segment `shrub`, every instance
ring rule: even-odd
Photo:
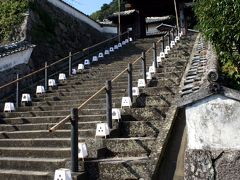
[[[14,40],[12,39],[14,35],[15,31],[23,21],[24,19],[24,13],[27,11],[28,7],[28,1],[26,0],[10,0],[4,1],[6,0],[0,0],[0,42],[6,42]]]
[[[222,72],[233,81],[234,86],[238,88],[240,87],[240,0],[195,0],[194,5],[194,10],[197,17],[199,30],[205,35],[206,39],[211,41],[215,47],[219,58]]]

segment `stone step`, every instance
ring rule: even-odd
[[[138,157],[144,155],[149,155],[151,152],[151,148],[155,141],[155,138],[141,138],[117,138],[101,139],[98,143],[98,139],[93,139],[79,140],[83,141],[87,144],[88,152],[88,157],[85,159],[89,159],[105,157],[105,158],[110,157],[124,157],[133,156]],[[20,157],[43,158],[67,158],[71,157],[71,153],[70,142],[68,142],[69,146],[67,147],[43,147],[45,146],[39,147],[40,146],[32,147],[28,147],[24,146],[24,147],[19,146],[7,147],[0,147],[0,153],[2,157]],[[103,146],[100,145],[103,144]],[[46,146],[46,141],[45,144]]]
[[[172,99],[170,95],[167,99],[166,96],[150,96],[142,95],[140,96],[136,99],[136,103],[137,107],[168,107],[171,105],[171,101]]]
[[[56,116],[66,116],[70,114],[70,109],[68,110],[50,111],[37,111],[19,112],[10,112],[0,113],[0,117],[6,117],[10,118],[15,117],[34,117],[43,116],[41,117],[51,116],[55,117]],[[104,109],[81,109],[80,111],[79,109],[79,114],[84,115],[88,115],[86,114],[94,115],[103,114],[107,111]]]
[[[150,179],[148,178],[152,176],[150,172],[152,171],[151,163],[147,156],[142,156],[144,157],[126,157],[101,159],[89,161],[85,161],[85,167],[87,170],[88,177],[91,179],[136,179],[136,180],[141,178],[146,179]],[[96,172],[97,169],[100,173],[98,177],[96,174],[90,172]]]
[[[8,169],[1,169],[0,172],[0,179],[5,180],[21,179],[28,180],[49,180],[50,178],[53,179],[54,174],[49,172],[43,171],[32,171],[28,170],[22,171],[24,170]]]
[[[84,93],[81,92],[83,91],[75,92],[60,92],[62,93],[56,92],[48,93],[44,95],[42,95],[38,98],[34,98],[33,101],[42,101],[47,100],[44,98],[48,97],[52,97],[67,96],[65,97],[71,96],[75,97],[79,99],[85,98],[90,96],[88,95],[92,94],[90,93],[94,94],[94,92],[84,91]],[[112,94],[115,96],[117,96],[121,95],[127,91],[124,89],[121,90],[123,91],[117,91],[119,92],[113,91],[112,90]],[[103,91],[102,93],[97,96],[97,97],[101,97],[102,98],[106,97],[106,92]]]
[[[161,126],[162,122],[160,121],[121,121],[120,124],[120,133],[121,137],[157,137],[160,131],[159,130]]]
[[[155,108],[150,107],[146,107],[144,108],[139,108],[123,109],[122,112],[122,121],[145,121],[149,122],[154,121],[161,121],[165,119],[166,118],[167,110],[168,112],[168,107],[158,108],[160,107],[153,107]]]
[[[155,142],[155,138],[147,137],[135,137],[133,138],[110,138],[105,140],[105,146],[107,150],[107,157],[118,157],[139,156],[146,155],[148,156],[151,152],[152,147]]]
[[[142,89],[141,93],[146,95],[149,96],[174,96],[177,92],[178,94],[178,88],[174,87],[176,86],[172,86],[160,85],[162,86],[154,87],[149,87]]]
[[[66,95],[62,96],[64,95],[59,96],[51,95],[50,94],[42,99],[38,98],[40,99],[33,99],[33,101],[38,101],[36,102],[43,101],[53,101],[68,100],[72,101],[70,100],[83,100],[83,101],[91,97],[94,93],[89,92],[89,94],[87,95],[80,95],[82,94],[74,96],[72,95]],[[105,97],[104,95],[96,96],[92,101],[95,103],[94,101],[96,101],[104,99],[106,97],[106,93],[103,91],[105,93]],[[118,96],[123,94],[127,91],[123,91],[122,93],[114,93],[114,90],[112,93],[113,99]],[[126,88],[127,90],[127,85]]]
[[[92,84],[91,86],[87,84],[88,85],[83,85],[79,84],[81,85],[71,84],[67,84],[64,86],[58,86],[58,89],[67,89],[72,88],[70,89],[75,89],[75,91],[80,91],[84,90],[82,91],[86,90],[85,91],[89,89],[99,90],[100,88],[104,87],[105,83],[102,83],[102,85],[96,84]],[[120,88],[124,86],[127,87],[128,82],[127,80],[124,82],[114,82],[112,83],[112,87],[113,89],[117,88],[116,89]],[[137,84],[137,80],[135,81],[132,82],[136,84]]]
[[[69,90],[69,88],[65,88],[67,89],[64,89],[52,91],[46,94],[46,96],[53,94],[57,96],[59,95],[60,96],[66,94],[64,93],[75,94],[80,94],[84,96],[85,96],[88,95],[86,96],[92,95],[96,93],[96,91],[91,89],[89,90],[82,90],[80,91],[79,89],[75,89],[72,91]],[[126,89],[124,88],[120,88],[116,89],[117,88],[113,89],[112,88],[112,92],[116,94],[121,93],[126,91]],[[105,93],[103,90],[100,94],[101,96],[101,94],[105,94]],[[38,98],[44,99],[44,96],[42,96]],[[100,89],[99,87],[98,91]]]
[[[0,147],[0,151],[1,157],[23,157],[28,158],[26,157],[37,158],[67,158],[71,157],[71,148],[69,147],[65,148],[53,147],[55,148],[43,147]]]
[[[11,169],[19,170],[32,171],[48,171],[52,172],[60,167],[65,167],[66,163],[66,161],[65,159],[53,158],[30,158],[32,157],[27,158],[23,158],[17,157],[19,158],[13,157],[0,157],[0,168],[1,170],[6,169],[6,170]]]
[[[37,148],[45,147],[49,147],[55,148],[53,147],[61,148],[65,148],[70,147],[71,143],[71,141],[70,137],[66,138],[24,138],[18,139],[20,138],[12,139],[0,139],[0,146],[3,147],[12,147],[16,149],[18,149],[15,147],[39,147]],[[83,141],[83,138],[79,138],[79,141]]]
[[[5,180],[12,180],[16,179],[21,180],[50,180],[54,179],[54,171],[50,172],[44,171],[35,171],[25,170],[7,169],[3,169],[5,170],[0,170],[0,179]],[[76,179],[77,176],[80,179],[86,179],[86,175],[84,172],[80,172],[78,173],[72,173],[72,178],[75,179]]]
[[[0,138],[2,139],[6,138],[10,139],[23,138],[23,139],[30,138],[67,138],[71,136],[71,130],[58,130],[54,132],[51,133],[47,130],[32,130],[28,131],[23,131],[5,132],[0,132]],[[79,133],[79,137],[95,137],[95,129],[85,129],[83,130],[79,130],[78,135]]]
[[[21,117],[7,118],[1,119],[0,117],[0,124],[25,124],[30,123],[34,124],[39,123],[56,123],[65,118],[67,116],[53,116],[35,117],[29,117],[25,116],[27,117]],[[100,121],[105,121],[106,119],[106,112],[105,114],[91,115],[79,115],[79,122],[83,122]]]
[[[29,124],[9,124],[3,125],[5,124],[0,124],[0,131],[22,131],[39,130],[47,130],[55,125],[57,123],[39,123],[31,124],[27,123]],[[106,122],[106,120],[104,121],[100,121],[82,122],[78,122],[78,125],[79,129],[92,129],[96,128],[96,124],[102,122]],[[59,127],[59,129],[70,129],[71,127],[71,126],[70,122],[68,122],[63,126]]]

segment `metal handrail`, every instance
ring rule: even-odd
[[[105,86],[102,87],[90,97],[80,105],[77,109],[80,110],[82,108],[89,102],[93,99],[99,94],[107,87]],[[49,132],[53,132],[56,131],[57,128],[64,124],[70,119],[71,115],[70,114],[65,117],[65,118],[60,121],[55,125],[49,129]],[[116,76],[110,81],[112,82],[116,81],[118,78],[128,70],[128,68],[125,68],[124,70],[120,72],[117,76]],[[139,61],[142,57],[141,55],[140,57],[139,57],[135,60],[132,62],[133,65]],[[146,52],[147,53],[154,47],[150,47]],[[156,42],[158,43],[162,40],[160,39]]]
[[[128,32],[129,31],[125,32],[120,35],[118,35],[103,41],[92,46],[86,48],[81,51],[79,51],[71,55],[71,56],[69,55],[65,57],[58,60],[59,61],[54,62],[49,65],[43,67],[33,72],[22,77],[8,83],[4,85],[0,86],[0,90],[1,90],[7,87],[23,80],[36,74],[57,64],[65,60],[78,54],[82,52],[84,52],[94,47],[96,47],[107,42],[109,42],[114,39],[115,39],[119,36],[122,36],[128,33]]]

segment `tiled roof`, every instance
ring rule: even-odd
[[[132,14],[136,12],[136,11],[134,8],[133,10],[121,11],[120,14],[122,16],[127,16]],[[112,17],[117,16],[118,16],[119,12],[116,12],[112,14]]]
[[[187,68],[184,79],[182,83],[181,96],[184,96],[192,93],[197,91],[202,87],[204,82],[206,82],[207,72],[207,66],[208,62],[211,58],[209,56],[210,51],[208,49],[208,43],[200,36],[197,41],[194,47],[192,56],[191,57],[189,66]]]
[[[187,67],[183,78],[181,84],[181,89],[180,93],[181,97],[175,102],[178,107],[182,107],[196,102],[202,99],[206,98],[215,94],[219,94],[224,96],[235,100],[240,101],[240,92],[236,90],[231,89],[227,87],[222,86],[220,81],[218,81],[218,61],[215,49],[213,47],[210,42],[205,41],[199,33],[199,35],[194,46],[188,67]]]
[[[148,23],[161,22],[167,20],[171,19],[170,18],[170,16],[164,16],[160,17],[149,17],[145,18],[147,24]]]
[[[3,57],[13,54],[18,52],[23,51],[27,49],[35,47],[35,45],[29,44],[29,43],[25,41],[21,41],[21,42],[12,43],[7,45],[0,46],[0,58]]]

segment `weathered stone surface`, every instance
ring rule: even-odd
[[[235,151],[205,150],[187,150],[185,154],[185,180],[198,180],[202,179],[227,180],[235,180],[240,179],[240,151]]]
[[[217,159],[215,163],[216,179],[219,180],[235,180],[240,179],[240,151],[231,151],[233,152],[229,152],[223,153],[221,157]]]
[[[213,180],[214,178],[214,168],[212,164],[211,155],[209,151],[197,150],[187,150],[185,153],[185,180],[207,180],[205,179]]]

